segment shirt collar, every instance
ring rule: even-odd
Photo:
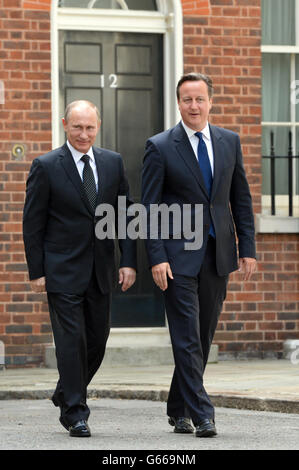
[[[193,136],[195,135],[195,131],[190,128],[185,124],[183,120],[181,122],[183,127],[185,130],[189,139]],[[205,138],[206,138],[209,140],[211,139],[210,132],[209,124],[208,121],[206,125],[201,131]]]
[[[88,155],[93,162],[95,161],[92,147],[85,153],[80,152],[72,146],[68,140],[67,141],[67,145],[69,149],[71,152],[76,164],[80,161],[82,156],[84,155]]]

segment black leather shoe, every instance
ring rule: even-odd
[[[203,419],[203,420],[199,422],[196,426],[196,437],[212,437],[216,435],[217,435],[217,433],[214,421],[211,419]]]
[[[168,423],[172,426],[174,426],[174,432],[177,433],[193,433],[194,430],[191,424],[190,418],[182,417],[177,417],[179,418],[173,417],[169,417]]]
[[[91,435],[90,429],[86,421],[85,420],[81,420],[70,426],[69,429],[69,435],[72,437],[90,437]]]

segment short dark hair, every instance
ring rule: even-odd
[[[207,85],[209,98],[211,98],[213,94],[213,86],[212,79],[208,76],[204,74],[190,72],[192,73],[185,74],[182,76],[178,82],[176,89],[176,93],[178,101],[180,98],[180,88],[183,83],[187,81],[204,81]]]

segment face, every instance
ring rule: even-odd
[[[64,118],[62,120],[65,132],[68,140],[73,147],[80,152],[84,153],[88,152],[89,148],[94,144],[98,132],[100,127],[100,122],[98,119],[96,111],[91,107],[87,105],[78,105],[71,110],[67,122],[66,122]]]
[[[209,97],[208,92],[208,86],[204,81],[200,80],[201,81],[184,81],[179,90],[180,96],[178,103],[179,109],[184,123],[193,130],[200,131],[206,126],[210,110],[212,106],[212,101]]]

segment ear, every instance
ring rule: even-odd
[[[66,129],[67,123],[66,122],[64,118],[65,117],[62,118],[62,122],[64,129],[65,131]]]

